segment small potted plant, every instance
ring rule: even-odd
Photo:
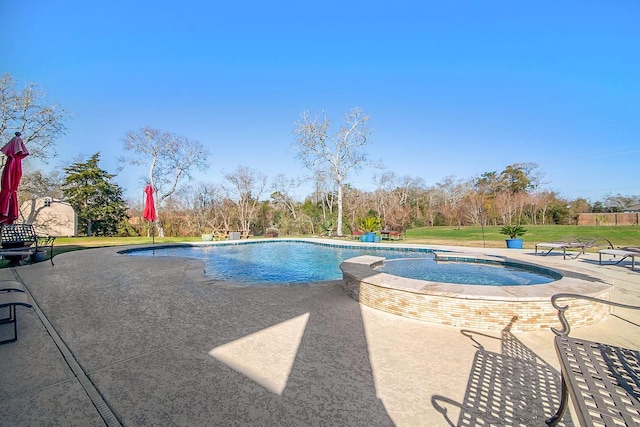
[[[381,222],[380,218],[372,216],[368,216],[360,219],[359,228],[366,233],[361,237],[361,241],[366,242],[372,242],[376,241],[376,232],[380,231],[381,227]]]
[[[522,249],[523,245],[523,239],[517,237],[524,235],[528,231],[520,225],[505,225],[500,229],[500,233],[504,234],[509,236],[509,239],[506,239],[507,248]]]
[[[322,226],[325,231],[326,229],[327,235],[328,237],[332,237],[332,233],[335,228],[335,222],[332,220],[334,219],[329,218],[324,221]]]

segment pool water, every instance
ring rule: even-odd
[[[414,252],[368,249],[360,249],[353,247],[341,247],[316,244],[305,242],[278,241],[256,243],[169,247],[157,249],[146,249],[126,252],[130,255],[184,257],[196,258],[205,262],[205,274],[214,279],[245,283],[277,284],[286,283],[301,283],[343,279],[339,266],[344,260],[361,255],[374,255],[389,258],[425,256],[425,252]]]
[[[204,262],[206,275],[214,279],[249,284],[277,284],[317,282],[342,279],[342,273],[339,266],[345,260],[362,255],[384,256],[387,260],[380,271],[400,276],[440,282],[491,285],[517,285],[547,283],[556,279],[531,271],[498,265],[490,265],[473,263],[435,262],[431,250],[427,249],[396,250],[377,247],[365,248],[319,244],[295,241],[253,242],[252,243],[165,247],[126,251],[127,254],[137,256],[157,256],[198,258]],[[410,272],[419,276],[408,276],[406,272]],[[399,258],[406,259],[400,263]]]
[[[462,284],[496,286],[517,286],[549,283],[559,278],[536,270],[510,264],[479,262],[469,262],[435,261],[434,257],[429,258],[385,260],[384,265],[375,270],[393,275],[427,281]]]

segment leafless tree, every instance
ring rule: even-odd
[[[484,224],[484,221],[486,209],[485,205],[486,199],[486,195],[480,192],[469,190],[465,198],[465,201],[467,206],[466,210],[468,219],[471,223],[476,225],[480,225]]]
[[[290,214],[294,221],[297,219],[296,204],[293,193],[301,184],[300,180],[287,178],[284,174],[278,174],[272,181],[272,191],[271,197],[274,203],[285,206],[287,210]]]
[[[462,207],[462,202],[465,195],[470,187],[470,182],[458,179],[452,176],[448,176],[436,185],[441,191],[443,198],[441,202],[440,209],[441,213],[447,218],[450,225],[455,221],[461,227],[464,214]]]
[[[314,172],[319,171],[328,172],[336,184],[337,194],[337,235],[342,236],[343,193],[345,181],[351,172],[356,171],[369,163],[367,153],[362,149],[369,141],[370,131],[366,128],[369,118],[358,108],[353,108],[345,117],[344,124],[334,136],[329,133],[331,123],[324,113],[321,119],[317,117],[311,118],[308,112],[301,113],[301,121],[296,122],[294,133],[297,138],[297,156],[304,166]]]
[[[336,195],[335,186],[332,180],[329,179],[329,174],[318,169],[314,174],[315,191],[313,197],[315,201],[321,205],[322,209],[322,219],[325,221],[334,216],[333,214],[336,203],[335,204]]]
[[[221,232],[224,228],[221,218],[220,212],[223,200],[220,188],[210,183],[199,182],[194,184],[188,184],[179,188],[175,195],[177,208],[184,213],[187,226],[191,235],[200,235],[200,234]]]
[[[36,158],[46,162],[56,156],[55,147],[56,139],[66,133],[64,122],[72,116],[69,112],[56,103],[49,104],[46,99],[46,94],[40,87],[33,83],[28,83],[21,91],[16,88],[16,80],[8,73],[0,77],[0,131],[3,145],[11,139],[16,132],[20,132],[23,140],[28,146],[31,158]]]
[[[190,178],[193,169],[204,170],[207,165],[208,152],[201,143],[176,134],[155,129],[147,126],[142,128],[135,132],[128,132],[124,139],[124,151],[128,154],[119,158],[121,167],[127,164],[148,167],[148,174],[145,181],[152,185],[157,195],[155,201],[156,207],[162,206],[163,201],[173,194],[181,180]],[[158,219],[157,224],[159,237],[164,236],[162,224]]]
[[[267,187],[267,177],[261,173],[246,167],[239,166],[235,172],[225,175],[225,178],[229,184],[227,190],[231,199],[235,201],[237,208],[237,212],[242,232],[248,235],[258,205]]]
[[[21,200],[27,200],[47,196],[58,199],[62,199],[63,195],[61,190],[64,179],[64,176],[61,169],[57,169],[47,173],[40,170],[25,172],[21,179],[20,196]]]
[[[344,203],[345,201],[344,215],[348,222],[347,226],[352,232],[358,229],[360,220],[366,216],[374,208],[376,200],[376,195],[371,193],[365,192],[347,185],[344,192]]]
[[[393,172],[387,172],[375,178],[377,189],[377,210],[383,219],[384,228],[399,231],[404,231],[409,226],[411,219],[411,208],[409,198],[412,191],[416,186],[421,184],[420,180],[409,176],[399,177]]]
[[[619,193],[615,194],[607,193],[604,199],[604,206],[612,209],[615,211],[619,211],[630,206],[640,203],[640,196],[634,195],[623,195]]]

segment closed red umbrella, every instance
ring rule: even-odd
[[[152,186],[153,185],[149,184],[145,187],[144,191],[146,195],[145,198],[145,204],[143,212],[143,218],[148,221],[156,221],[157,217],[156,214],[154,202],[154,197],[153,195],[154,191]]]
[[[155,208],[153,195],[154,191],[152,185],[148,184],[144,189],[145,195],[145,203],[143,213],[143,218],[150,222],[155,222],[157,218]],[[152,243],[155,243],[155,236],[152,228],[150,226],[152,237]]]
[[[0,184],[0,223],[12,224],[19,216],[18,199],[17,192],[22,175],[22,159],[29,155],[29,153],[23,141],[20,137],[20,132],[16,132],[14,137],[3,147],[0,149],[7,157],[2,173]]]

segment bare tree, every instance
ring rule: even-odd
[[[409,198],[412,189],[422,182],[409,176],[399,177],[393,172],[387,172],[375,178],[377,188],[376,192],[377,196],[377,210],[383,219],[385,229],[401,231],[405,231],[409,225],[411,220],[411,208],[409,202]]]
[[[359,228],[359,221],[366,216],[375,204],[375,194],[364,192],[350,186],[346,186],[344,191],[345,213],[345,218],[347,218],[348,223],[347,225],[352,233]]]
[[[8,72],[0,78],[0,131],[3,145],[11,139],[16,132],[20,132],[23,140],[28,146],[31,158],[37,158],[45,162],[56,155],[55,148],[56,139],[66,133],[65,120],[71,117],[69,112],[57,104],[48,104],[45,92],[33,83],[29,83],[20,91],[16,89],[16,82]]]
[[[191,235],[197,235],[209,232],[214,234],[222,231],[225,228],[220,220],[220,212],[222,204],[222,195],[219,187],[211,183],[199,182],[192,185],[181,186],[175,195],[177,208],[184,213],[187,227]]]
[[[248,236],[260,199],[264,193],[267,186],[267,177],[263,174],[246,167],[239,166],[234,173],[225,175],[225,178],[231,186],[228,190],[230,196],[236,203],[238,216],[242,232]]]
[[[620,211],[628,207],[640,203],[640,196],[634,195],[626,195],[607,193],[604,199],[604,206],[608,207],[613,211]]]
[[[363,166],[369,164],[367,155],[362,149],[369,141],[369,133],[367,126],[369,119],[359,108],[353,108],[345,118],[345,123],[334,136],[329,134],[330,121],[323,112],[322,120],[317,117],[311,118],[308,112],[301,113],[301,121],[296,122],[296,128],[294,132],[297,138],[297,156],[304,166],[314,172],[321,171],[329,172],[336,185],[337,191],[337,235],[342,237],[343,189],[344,183],[350,172],[359,170]]]
[[[30,199],[48,196],[54,198],[60,199],[63,197],[61,188],[64,180],[64,176],[61,170],[57,169],[46,173],[40,170],[36,170],[24,174],[21,181],[21,199],[29,200]]]
[[[459,227],[462,225],[463,216],[462,205],[463,199],[470,187],[470,182],[458,179],[452,176],[446,177],[440,182],[436,184],[443,197],[442,202],[440,206],[440,210],[444,217],[447,218],[450,225],[455,221]]]
[[[287,178],[284,174],[278,174],[272,181],[272,191],[271,197],[276,204],[280,204],[286,207],[287,211],[290,213],[293,220],[297,219],[296,204],[293,193],[296,189],[300,187],[301,183],[299,180]]]
[[[321,204],[322,210],[322,219],[324,223],[335,215],[333,215],[335,205],[336,193],[333,182],[329,182],[329,174],[318,169],[314,174],[315,189],[313,194],[315,202]]]
[[[201,143],[176,134],[147,127],[142,128],[135,132],[128,132],[124,139],[124,151],[130,155],[119,158],[120,165],[130,164],[136,166],[148,166],[147,182],[152,185],[158,196],[155,201],[156,207],[161,206],[163,201],[173,194],[181,180],[191,178],[191,173],[194,168],[202,171],[206,168],[208,152]],[[157,220],[158,233],[160,237],[165,236],[161,221]]]

